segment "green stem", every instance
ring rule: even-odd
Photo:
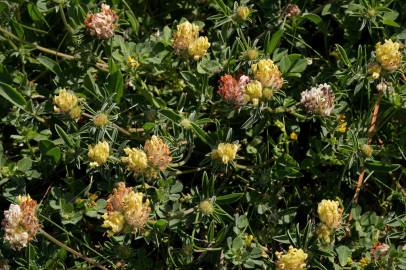
[[[64,12],[63,7],[64,6],[60,5],[61,16],[63,23],[69,32],[70,33],[72,34],[74,32],[73,28],[69,25],[66,19],[65,13]]]

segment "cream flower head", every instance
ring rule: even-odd
[[[93,162],[94,162],[93,166],[99,166],[107,162],[109,155],[109,144],[105,141],[101,142],[100,142],[93,146],[89,146],[88,153],[88,158]]]
[[[229,143],[220,143],[217,148],[211,152],[211,157],[215,160],[217,160],[225,164],[227,164],[231,162],[236,158],[236,154],[239,148],[239,144]]]
[[[301,249],[294,248],[290,245],[288,252],[285,254],[276,251],[276,255],[278,259],[276,263],[276,266],[278,270],[302,270],[306,269],[306,262],[308,255]]]
[[[258,63],[250,65],[253,72],[254,76],[256,80],[260,81],[263,87],[269,87],[275,90],[277,90],[281,88],[283,84],[283,80],[282,75],[278,67],[277,66],[272,60],[268,59],[263,59],[258,62]]]
[[[375,47],[376,58],[377,60],[385,70],[392,71],[396,70],[401,64],[402,58],[402,56],[399,50],[400,46],[400,44],[389,39],[390,40],[385,40],[385,44],[381,44],[381,42],[378,42]]]
[[[332,229],[334,229],[338,228],[341,223],[342,212],[343,212],[341,208],[339,208],[339,202],[337,201],[327,200],[323,199],[318,205],[318,209],[317,210],[319,217],[320,220],[327,226]]]

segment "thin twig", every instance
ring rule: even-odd
[[[378,97],[374,106],[374,109],[372,113],[370,128],[368,130],[368,138],[367,145],[369,145],[372,143],[372,139],[375,134],[376,134],[377,128],[377,124],[379,109],[383,94],[383,91],[379,91],[378,96]],[[356,204],[358,203],[359,195],[362,185],[364,181],[365,171],[365,166],[362,166],[360,170],[355,190],[355,193],[353,199],[353,203]],[[352,219],[352,212],[350,212],[349,217],[349,221],[353,220]]]
[[[85,256],[79,252],[69,247],[65,244],[61,242],[46,232],[42,229],[40,229],[40,233],[53,243],[57,245],[74,255],[97,267],[97,268],[105,270],[109,270],[106,267],[100,264],[95,260],[91,258],[89,258]]]
[[[77,61],[82,60],[80,59],[82,58],[67,54],[51,49],[41,46],[37,44],[28,42],[27,41],[23,41],[21,42],[23,42],[29,45],[34,46],[34,48],[42,52],[59,57],[63,58],[70,61]],[[99,60],[99,61],[95,63],[95,66],[101,70],[107,72],[109,71],[107,63],[101,60]],[[1,27],[0,28],[0,32],[4,34],[6,36],[17,41],[21,41],[17,36],[16,36],[12,33]]]

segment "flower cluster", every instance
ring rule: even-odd
[[[276,255],[278,259],[276,263],[276,266],[278,270],[302,270],[306,269],[306,262],[308,255],[301,249],[297,249],[290,246],[288,252],[284,254],[280,252],[276,252]]]
[[[212,151],[211,154],[212,159],[222,162],[223,164],[227,164],[231,162],[236,158],[236,154],[240,146],[238,144],[232,143],[220,143],[217,147],[217,148]]]
[[[127,156],[121,158],[122,162],[126,164],[128,169],[136,175],[142,173],[146,173],[148,177],[155,178],[157,170],[164,171],[168,167],[172,159],[168,145],[160,138],[154,135],[150,139],[145,142],[144,146],[144,150],[136,148],[125,148],[124,150]]]
[[[133,188],[129,187],[126,187],[125,183],[119,182],[117,186],[109,196],[106,208],[107,212],[103,216],[104,222],[102,226],[109,229],[108,233],[110,236],[122,232],[130,232],[135,234],[143,228],[148,220],[151,209],[149,206],[149,200],[143,201],[144,194],[139,192],[134,192]]]
[[[252,12],[250,8],[246,6],[239,6],[236,10],[236,14],[237,18],[243,21],[246,21],[248,19]]]
[[[99,166],[107,162],[109,155],[109,144],[105,141],[101,142],[100,142],[93,146],[89,146],[88,151],[88,158],[92,161],[90,165],[93,167]]]
[[[101,11],[95,14],[89,13],[86,18],[84,22],[89,31],[91,35],[101,39],[106,39],[110,38],[114,35],[114,31],[116,27],[115,21],[119,18],[114,11],[110,9],[110,5],[102,4],[101,7]]]
[[[309,90],[303,91],[301,94],[301,102],[305,108],[308,112],[314,114],[318,114],[322,116],[329,116],[334,108],[334,104],[335,96],[332,90],[330,85],[326,84],[320,84],[319,86],[313,87]]]
[[[250,65],[255,78],[257,80],[261,83],[263,87],[268,87],[274,90],[278,90],[282,87],[283,83],[282,73],[280,71],[278,67],[272,60],[268,59],[263,59],[258,62],[258,63]]]
[[[376,44],[375,49],[376,58],[379,63],[382,67],[384,69],[389,71],[393,71],[397,69],[400,65],[402,60],[402,57],[400,51],[399,52],[400,45],[398,42],[394,42],[391,40],[385,40],[385,42],[383,45],[380,41]]]
[[[73,119],[77,119],[80,117],[81,113],[81,108],[79,104],[79,101],[76,95],[72,92],[65,89],[60,89],[58,95],[53,97],[53,103],[55,104],[54,109],[55,112],[59,112],[68,113],[71,118]]]
[[[31,199],[29,195],[25,196],[17,196],[17,204],[11,204],[8,210],[4,210],[4,219],[2,223],[3,228],[5,232],[4,240],[9,243],[11,247],[15,250],[19,250],[24,247],[34,238],[38,231],[40,227],[37,216],[37,203],[35,200]]]
[[[198,60],[202,58],[206,53],[210,45],[207,37],[199,37],[199,27],[187,21],[177,25],[177,31],[173,35],[173,41],[172,45],[178,55],[188,55],[194,59],[194,60]]]
[[[245,87],[249,81],[249,77],[244,75],[240,77],[238,81],[231,75],[230,74],[226,74],[220,78],[219,83],[220,85],[218,89],[218,93],[222,96],[223,99],[237,106],[239,106],[243,104],[244,103],[244,99]]]
[[[318,228],[318,233],[319,237],[323,239],[324,241],[328,243],[331,241],[330,237],[334,230],[340,226],[341,222],[342,214],[343,210],[339,206],[339,202],[330,200],[323,200],[318,204],[318,208],[317,210],[321,223]]]

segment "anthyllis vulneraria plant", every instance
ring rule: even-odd
[[[4,241],[8,243],[13,249],[18,250],[24,247],[27,247],[28,243],[34,239],[39,230],[40,226],[37,215],[37,202],[28,195],[24,195],[22,196],[18,196],[15,203],[10,204],[9,209],[4,211],[4,219],[2,222],[2,226],[5,233],[4,237]]]
[[[120,233],[131,233],[136,234],[141,232],[149,218],[150,211],[149,202],[145,197],[143,193],[135,192],[132,187],[126,187],[125,183],[119,182],[116,189],[114,187],[113,193],[108,196],[106,209],[107,211],[103,216],[104,222],[102,226],[108,229],[108,234],[111,236]]]

